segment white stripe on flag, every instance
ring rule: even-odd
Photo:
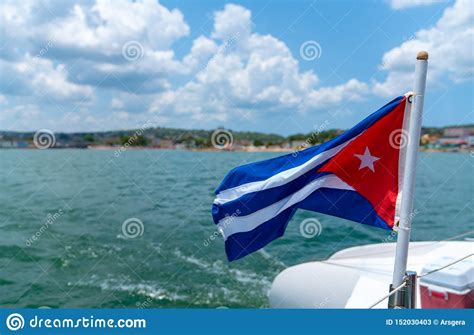
[[[309,160],[302,164],[293,168],[278,173],[265,180],[247,183],[221,191],[216,197],[213,203],[219,205],[237,199],[247,193],[255,192],[280,186],[285,184],[295,179],[319,165],[335,155],[346,146],[361,134],[360,134],[347,141],[331,149],[322,152],[313,157]]]
[[[223,235],[225,240],[231,235],[237,233],[250,231],[256,228],[262,224],[273,218],[291,206],[303,200],[315,191],[321,188],[328,188],[348,190],[355,190],[335,175],[329,174],[330,175],[325,175],[315,180],[291,195],[267,207],[261,209],[245,216],[232,216],[226,217],[219,221],[217,228]]]

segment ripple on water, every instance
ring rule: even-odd
[[[0,285],[4,288],[0,295],[0,304],[18,307],[36,306],[81,307],[135,307],[149,304],[154,307],[219,307],[258,307],[267,304],[267,293],[273,279],[283,268],[303,262],[325,258],[342,249],[353,246],[386,241],[389,232],[321,214],[298,211],[288,226],[284,236],[266,247],[264,252],[255,253],[235,262],[227,263],[222,240],[219,235],[204,248],[202,243],[216,231],[210,213],[215,189],[229,170],[240,164],[275,157],[270,153],[242,153],[158,151],[129,151],[116,158],[111,151],[71,150],[0,150],[0,175],[4,182],[0,191],[2,226],[0,237]],[[465,232],[474,221],[471,165],[466,163],[464,154],[421,154],[415,196],[420,213],[414,217],[412,237],[417,240],[442,240]],[[55,225],[51,227],[30,248],[25,248],[25,241],[35,233],[44,222],[47,215],[63,207],[64,213]],[[143,235],[134,239],[121,239],[122,223],[129,218],[139,218],[145,226]],[[302,219],[316,217],[321,221],[323,229],[320,236],[310,239],[302,237],[299,230]],[[32,280],[37,282],[30,291]],[[450,175],[447,185],[443,184]]]

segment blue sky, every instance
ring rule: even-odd
[[[1,49],[0,57],[0,130],[13,130],[94,131],[154,126],[212,129],[221,126],[235,130],[250,130],[288,134],[326,128],[348,128],[393,98],[411,90],[415,55],[418,50],[427,49],[430,53],[429,76],[423,125],[432,126],[474,123],[473,101],[474,49],[474,4],[470,1],[395,0],[379,1],[161,1],[149,0],[130,2],[124,0],[44,1],[3,2],[0,6]]]

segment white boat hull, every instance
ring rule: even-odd
[[[338,252],[325,261],[305,263],[288,268],[279,274],[273,282],[269,295],[270,308],[367,308],[388,293],[393,271],[395,250],[396,243],[380,243],[345,249]],[[408,264],[407,269],[420,274],[424,266],[448,255],[454,259],[458,259],[474,252],[474,241],[453,241],[439,242],[410,242]],[[378,304],[374,308],[387,308],[387,300]],[[417,308],[420,308],[420,298],[418,289]]]

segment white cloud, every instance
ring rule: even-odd
[[[40,110],[37,105],[31,104],[18,104],[9,108],[4,108],[0,114],[0,120],[2,124],[2,130],[32,130],[38,124],[37,121],[41,116]]]
[[[446,2],[446,0],[389,0],[391,8],[397,10],[421,6],[426,6],[431,5],[435,3]]]
[[[13,107],[11,95],[31,96],[20,104],[24,106],[43,97],[59,102],[88,102],[92,108],[73,112],[55,119],[50,127],[59,127],[60,122],[67,123],[68,130],[122,126],[150,118],[180,126],[187,120],[189,126],[194,126],[198,120],[205,126],[251,118],[256,122],[294,112],[303,114],[315,110],[338,108],[350,101],[360,101],[372,93],[380,96],[393,97],[411,89],[415,55],[418,50],[427,49],[430,53],[429,78],[431,82],[457,82],[472,78],[474,73],[472,44],[474,16],[472,2],[461,0],[446,10],[435,26],[417,31],[412,38],[384,54],[381,69],[387,73],[384,81],[365,83],[355,78],[328,86],[322,86],[315,70],[304,71],[286,44],[274,36],[260,34],[254,30],[251,11],[239,5],[228,4],[214,14],[212,32],[207,36],[202,35],[195,38],[188,53],[178,59],[174,49],[179,41],[190,34],[190,29],[180,10],[167,8],[155,0],[126,1],[122,0],[88,0],[65,4],[51,0],[45,2],[26,1],[18,3],[2,2],[2,23],[1,38],[6,37],[11,48],[3,48],[0,54],[0,91],[9,102],[8,107]],[[124,56],[123,49],[128,42],[136,42],[138,56],[131,60]],[[44,10],[45,6],[50,10],[59,7],[52,21]],[[400,0],[391,2],[393,8],[407,8],[406,4]],[[48,118],[44,106],[40,105],[43,117]],[[316,68],[320,64],[316,59],[310,68]],[[409,3],[420,5],[425,1],[416,0]]]
[[[50,60],[37,57],[32,57],[27,53],[21,61],[12,62],[0,59],[0,73],[2,73],[2,79],[0,82],[0,89],[3,91],[13,95],[32,95],[39,99],[48,99],[54,101],[89,101],[94,98],[94,92],[91,86],[78,85],[67,81],[67,73],[63,64],[56,65]]]
[[[413,84],[413,75],[416,53],[421,50],[429,50],[429,59],[428,80],[430,84],[443,84],[444,80],[459,82],[471,79],[474,75],[474,52],[472,46],[474,39],[474,7],[471,0],[459,0],[451,7],[447,8],[434,27],[420,30],[414,34],[413,38],[390,50],[383,55],[381,68],[388,72],[386,80],[382,82],[375,82],[373,88],[375,94],[382,96],[392,96],[403,93],[411,88]]]
[[[324,87],[318,90],[313,91],[308,97],[308,104],[311,106],[319,106],[324,107],[333,105],[337,105],[343,102],[348,101],[361,101],[365,95],[369,94],[369,86],[365,83],[361,82],[356,79],[352,79],[344,84],[339,85],[331,87]]]
[[[3,1],[0,4],[0,25],[1,23],[0,36],[1,43],[0,52],[0,58],[13,59],[19,52],[19,45],[27,38],[28,34],[25,28],[32,19],[32,3],[28,1],[15,2]]]
[[[121,92],[114,95],[111,101],[110,108],[115,111],[126,111],[130,113],[136,114],[146,112],[148,109],[150,101],[155,97],[155,94],[134,94],[125,92]]]
[[[192,71],[196,71],[204,68],[212,57],[219,52],[219,48],[215,41],[211,39],[204,36],[200,36],[193,41],[191,50],[189,54],[184,57],[183,62],[188,69]]]
[[[149,111],[155,113],[173,113],[178,117],[184,117],[194,120],[203,120],[221,122],[235,120],[245,115],[255,115],[250,111],[258,109],[260,118],[268,117],[268,113],[276,113],[290,110],[302,112],[313,109],[320,109],[338,104],[343,100],[359,100],[369,91],[367,85],[354,79],[334,87],[318,87],[318,76],[312,71],[300,71],[299,64],[285,43],[270,35],[263,35],[252,32],[251,11],[236,5],[226,5],[223,10],[214,14],[214,29],[210,38],[201,36],[194,40],[190,53],[184,59],[184,63],[190,71],[195,73],[196,78],[179,88],[160,93],[152,103]]]
[[[337,105],[343,100],[360,100],[367,90],[367,86],[354,79],[333,87],[318,87],[318,76],[312,71],[301,71],[298,63],[285,43],[270,35],[262,35],[252,31],[253,24],[251,11],[239,5],[228,4],[214,14],[213,30],[209,36],[200,36],[193,40],[190,52],[181,59],[177,59],[173,49],[175,41],[189,35],[190,30],[181,12],[176,9],[169,9],[155,0],[108,0],[82,1],[60,5],[52,0],[39,4],[33,1],[24,1],[21,5],[8,1],[3,3],[4,33],[19,49],[0,54],[1,80],[0,91],[7,95],[31,96],[32,101],[45,98],[60,102],[91,102],[99,100],[103,90],[113,89],[112,98],[103,112],[116,117],[119,122],[131,121],[130,115],[137,119],[153,116],[165,120],[195,120],[223,122],[250,115],[262,118],[271,113],[281,113],[289,110],[302,112]],[[68,114],[67,119],[57,118],[57,122],[67,122],[69,127],[81,121],[86,125],[96,122],[104,124],[104,118],[81,111],[81,116],[76,112]],[[134,46],[133,52],[125,53],[129,44]],[[51,10],[55,15],[51,21]],[[99,99],[93,99],[96,93]]]
[[[74,50],[82,51],[84,55],[92,57],[101,55],[109,57],[120,55],[122,51],[122,47],[127,41],[139,40],[147,50],[168,50],[173,42],[189,33],[189,27],[185,22],[182,13],[178,10],[169,10],[155,0],[144,0],[132,2],[125,0],[97,0],[93,6],[85,6],[75,5],[71,14],[66,17],[62,17],[52,22],[45,28],[48,38],[54,41],[56,45],[64,48],[69,51]]]
[[[75,5],[72,11],[68,16],[59,18],[44,27],[45,39],[53,41],[54,45],[53,56],[60,58],[72,57],[82,59],[79,63],[72,66],[72,80],[82,84],[99,85],[132,92],[144,93],[168,89],[170,84],[166,78],[172,74],[183,74],[186,70],[176,58],[171,47],[174,42],[189,34],[189,29],[181,12],[176,9],[170,10],[154,0],[144,0],[132,2],[124,0],[98,0],[91,6],[86,6]]]
[[[214,30],[212,34],[212,38],[225,39],[236,35],[245,36],[251,33],[251,14],[250,10],[238,5],[232,4],[227,4],[222,11],[217,11],[214,16]]]
[[[9,62],[9,66],[20,67],[27,62],[31,62],[31,57],[26,55],[37,55],[41,58],[54,60],[51,66],[56,70],[44,78],[50,91],[43,90],[44,93],[56,94],[53,98],[78,95],[94,86],[109,87],[130,92],[146,93],[170,89],[169,75],[183,74],[188,70],[176,58],[171,47],[174,42],[190,33],[181,11],[174,9],[170,10],[155,0],[140,0],[136,1],[116,0],[80,1],[74,4],[58,2],[51,0],[43,2],[27,1],[18,2],[5,0],[0,6],[0,18],[2,22],[0,33],[4,46],[0,51],[0,57]],[[21,86],[32,86],[26,82],[29,78],[17,78],[17,90],[24,90]],[[125,54],[130,50],[139,52],[138,58],[133,58],[134,54]],[[139,49],[128,49],[129,42]]]
[[[124,107],[124,103],[121,99],[115,98],[113,98],[111,102],[111,108],[114,109],[123,109]]]

